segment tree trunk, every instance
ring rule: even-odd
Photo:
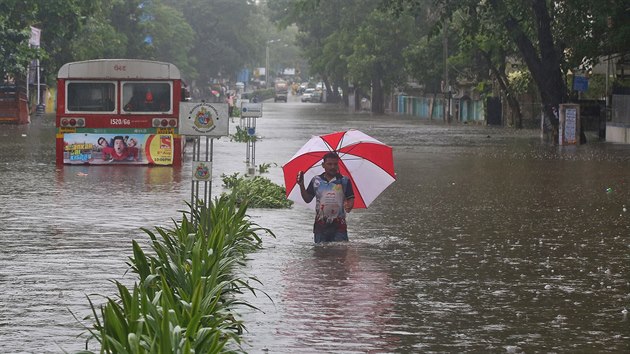
[[[513,115],[513,119],[515,127],[519,129],[522,128],[522,115],[519,103],[513,91],[509,85],[509,81],[505,73],[505,70],[500,70],[493,64],[491,59],[489,53],[484,51],[480,51],[486,60],[489,67],[492,72],[493,76],[496,78],[501,90],[506,98],[509,107]]]
[[[349,89],[348,85],[342,85],[341,87],[343,92],[342,97],[344,104],[347,108],[349,105],[349,98],[348,100]]]
[[[385,110],[384,109],[384,95],[381,80],[376,78],[372,83],[371,111],[372,113],[383,114]]]
[[[538,49],[527,36],[519,21],[507,12],[504,0],[491,0],[490,2],[497,14],[503,14],[502,21],[509,35],[517,46],[540,92],[543,112],[553,127],[554,143],[558,138],[557,134],[559,123],[558,116],[553,112],[558,109],[559,105],[567,101],[567,88],[561,70],[562,49],[555,46],[552,33],[551,22],[546,0],[531,0],[531,6],[535,18],[534,22],[537,33]]]
[[[357,110],[360,111],[362,110],[361,105],[361,100],[363,96],[363,92],[362,91],[356,83],[354,86],[355,87],[354,92],[354,110],[357,111]]]

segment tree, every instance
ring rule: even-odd
[[[127,57],[128,37],[114,26],[118,19],[114,20],[118,14],[114,10],[116,0],[112,1],[102,1],[100,4],[86,21],[81,30],[81,35],[74,38],[71,42],[71,52],[73,55],[73,60],[87,60],[99,58],[123,58]]]
[[[488,18],[490,15],[478,13],[487,9],[480,6],[473,6],[459,10],[453,18],[454,29],[458,30],[459,54],[449,60],[449,62],[459,61],[465,69],[460,67],[460,71],[474,72],[470,79],[482,84],[488,79],[488,71],[498,87],[496,91],[500,92],[507,102],[512,116],[507,119],[517,128],[522,128],[522,116],[520,104],[517,98],[517,91],[522,89],[522,85],[517,88],[513,86],[517,81],[510,80],[507,65],[516,65],[518,54],[516,48],[501,29],[501,24],[491,21],[482,21],[478,19]],[[528,73],[521,75],[513,75],[513,77],[526,77]]]
[[[144,17],[141,22],[149,40],[144,40],[152,50],[152,59],[174,63],[182,72],[185,77],[191,80],[196,78],[198,74],[195,66],[196,62],[190,54],[194,46],[194,39],[195,33],[180,11],[162,3],[155,1],[144,7]]]
[[[384,113],[385,109],[384,104],[385,92],[391,92],[393,87],[406,82],[405,64],[402,52],[410,43],[409,36],[412,32],[411,28],[412,24],[411,18],[405,16],[394,19],[386,13],[374,10],[362,23],[353,42],[353,52],[348,58],[348,66],[350,79],[366,89],[372,89],[372,113]]]
[[[28,42],[31,34],[28,21],[21,16],[17,15],[26,5],[19,1],[16,0],[12,1],[5,1],[0,3],[0,32],[4,34],[0,38],[0,67],[2,71],[2,80],[7,75],[13,76],[18,75],[25,74],[29,61],[37,57],[38,53],[30,47]]]
[[[143,27],[142,21],[148,19],[145,9],[145,5],[143,0],[112,0],[112,5],[111,12],[108,19],[113,27],[123,38],[121,42],[124,46],[124,51],[121,55],[125,58],[134,59],[149,59],[153,54],[150,47],[147,42],[147,35],[146,31]]]
[[[452,18],[454,14],[469,9],[476,9],[479,22],[500,24],[503,31],[486,33],[491,37],[500,40],[494,35],[504,33],[518,51],[518,55],[526,65],[539,92],[545,116],[557,130],[559,122],[554,112],[558,105],[568,100],[568,90],[565,79],[566,72],[582,63],[591,61],[606,52],[623,50],[627,51],[628,47],[627,41],[614,34],[618,32],[627,33],[629,27],[628,22],[618,21],[628,17],[629,9],[625,0],[608,0],[604,3],[585,0],[570,0],[559,2],[544,0],[511,1],[505,0],[489,0],[482,2],[474,0],[436,0],[434,9],[439,12],[442,21]],[[402,13],[409,13],[417,15],[422,8],[418,0],[391,0],[385,2],[384,6]]]
[[[3,71],[13,74],[24,74],[31,59],[42,58],[41,64],[45,72],[52,78],[60,63],[66,62],[67,58],[71,58],[71,41],[77,34],[90,13],[94,11],[96,1],[66,0],[34,0],[30,1],[10,0],[5,0],[0,3],[0,27],[4,34],[0,40],[0,52]],[[41,50],[37,51],[29,48],[30,26],[41,29]]]
[[[242,68],[246,62],[250,61],[255,52],[255,48],[260,48],[255,44],[260,42],[257,38],[256,23],[252,23],[252,18],[258,9],[250,0],[188,0],[184,1],[170,0],[165,2],[183,13],[184,18],[195,32],[194,46],[190,53],[195,58],[197,71],[202,82],[207,82],[220,77],[231,77]]]
[[[348,41],[343,42],[342,38],[348,39],[346,33],[340,24],[346,10],[353,7],[354,2],[327,1],[323,2],[310,0],[270,0],[267,4],[270,11],[270,18],[282,28],[294,25],[298,28],[297,42],[308,61],[310,69],[309,76],[316,76],[321,78],[325,83],[328,90],[330,90],[331,82],[339,79],[327,69],[336,68],[332,70],[337,72],[338,68],[346,69],[346,64],[344,54],[348,54],[347,48],[351,45]]]
[[[273,14],[272,18],[283,27],[294,23],[299,29],[298,43],[309,60],[312,72],[318,74],[326,84],[329,96],[333,95],[332,87],[342,87],[347,93],[347,83],[351,82],[357,90],[357,99],[362,94],[372,95],[372,111],[379,113],[384,112],[384,94],[390,90],[393,84],[401,81],[404,76],[404,60],[401,53],[403,48],[408,44],[409,20],[395,19],[377,10],[378,0],[369,1],[309,0],[290,1],[286,0],[270,0],[268,4]]]

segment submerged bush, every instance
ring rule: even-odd
[[[222,174],[223,186],[230,191],[222,193],[222,196],[229,196],[233,198],[239,203],[247,203],[248,206],[254,208],[289,208],[294,203],[286,198],[286,191],[284,187],[276,184],[264,177],[256,176],[252,178],[248,178],[244,176],[239,176],[239,172],[231,175]]]
[[[271,163],[263,163],[259,165],[258,172],[262,174],[262,173],[266,173],[269,172],[270,166],[271,168]],[[275,166],[278,166],[276,165],[278,164],[274,163]]]
[[[131,269],[140,278],[131,290],[115,280],[118,292],[116,298],[106,297],[106,303],[97,307],[88,296],[92,312],[93,326],[86,328],[90,335],[84,353],[93,353],[87,349],[90,340],[96,340],[100,345],[100,353],[215,353],[223,351],[227,344],[240,346],[244,325],[235,312],[236,307],[243,306],[254,307],[236,296],[246,291],[256,292],[253,283],[258,283],[257,279],[240,274],[239,270],[244,263],[245,255],[261,247],[260,232],[274,236],[270,230],[251,222],[245,213],[247,208],[245,203],[238,205],[234,199],[225,196],[217,199],[208,207],[201,205],[187,217],[185,213],[181,222],[176,223],[172,229],[156,227],[155,232],[143,229],[150,238],[152,251],[149,256],[136,241],[132,241],[133,254],[128,263]]]
[[[250,142],[250,141],[254,142],[258,140],[258,139],[256,135],[250,135],[247,127],[243,128],[237,125],[236,128],[236,133],[230,135],[230,139],[231,141],[240,142]]]

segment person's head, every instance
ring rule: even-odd
[[[103,137],[99,137],[97,141],[98,145],[102,147],[107,147],[108,145],[108,144],[107,140]]]
[[[322,166],[324,169],[326,174],[330,176],[338,175],[339,171],[339,159],[340,159],[338,154],[334,152],[329,152],[323,156],[322,162]]]
[[[123,153],[126,148],[126,143],[123,137],[124,136],[115,136],[113,140],[113,147],[115,152],[120,155],[121,154]]]

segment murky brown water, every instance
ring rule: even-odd
[[[258,121],[257,163],[276,163],[265,176],[282,183],[281,165],[312,135],[355,127],[394,147],[398,180],[366,210],[354,210],[349,217],[350,243],[316,246],[311,242],[312,211],[298,207],[288,210],[249,210],[254,221],[275,231],[277,239],[265,239],[265,249],[251,255],[246,272],[262,281],[261,294],[245,297],[263,311],[242,310],[247,329],[245,349],[252,353],[475,352],[630,352],[630,324],[622,309],[630,307],[630,172],[630,147],[596,142],[580,147],[560,148],[541,144],[535,132],[468,126],[444,126],[401,117],[376,117],[364,114],[351,115],[333,106],[292,103],[265,104],[265,116]],[[81,328],[69,311],[81,318],[89,312],[86,294],[112,294],[111,278],[133,283],[133,275],[125,274],[132,238],[146,239],[139,228],[170,224],[190,197],[189,160],[180,171],[167,167],[67,166],[58,171],[54,164],[54,130],[51,118],[36,118],[30,126],[0,126],[0,353],[57,353],[82,349]],[[222,139],[215,142],[213,195],[220,193],[220,173],[245,172],[245,145]]]

